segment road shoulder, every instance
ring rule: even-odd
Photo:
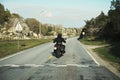
[[[118,70],[113,66],[112,65],[110,62],[104,60],[97,55],[93,50],[94,49],[102,46],[87,45],[83,44],[83,45],[92,56],[101,64],[99,65],[106,67],[108,69],[120,78],[120,72],[118,72]]]

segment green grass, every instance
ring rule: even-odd
[[[19,51],[21,51],[35,46],[48,42],[49,42],[53,39],[41,39],[39,40],[23,40],[19,41],[19,49],[18,46],[18,41],[0,41],[0,58],[13,54]]]
[[[107,46],[105,47],[97,48],[93,50],[95,52],[103,59],[107,61],[111,62],[111,63],[115,68],[116,66],[116,68],[120,73],[120,56],[116,56],[116,53],[114,53],[118,51],[119,54],[120,50],[120,49],[116,51],[116,50],[111,52],[112,47],[111,46]]]
[[[107,47],[97,48],[92,51],[94,51],[102,58],[108,61],[109,61],[120,64],[120,57],[118,56],[112,55],[114,54],[109,51],[111,51],[111,47],[109,46],[105,46]]]
[[[117,41],[109,41],[109,42],[102,40],[97,40],[93,38],[95,37],[87,37],[85,38],[81,40],[80,40],[83,44],[90,45],[100,45],[98,46],[103,45],[109,44],[110,45],[106,46],[94,49],[93,51],[97,53],[101,58],[110,62],[120,71],[120,42],[119,41],[115,42]]]
[[[107,44],[105,40],[95,40],[95,38],[93,37],[86,37],[80,40],[80,42],[84,43],[82,44],[91,45],[100,45]]]

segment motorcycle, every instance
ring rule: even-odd
[[[60,57],[61,56],[65,53],[64,48],[64,46],[60,43],[59,43],[55,45],[54,48],[54,54],[56,57]]]

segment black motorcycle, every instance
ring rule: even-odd
[[[64,47],[61,43],[57,43],[59,44],[54,45],[54,54],[56,57],[60,57],[61,56],[65,53],[64,48]]]

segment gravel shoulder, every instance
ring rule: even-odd
[[[90,53],[99,63],[100,65],[106,67],[108,69],[120,78],[120,72],[115,68],[117,67],[114,67],[112,63],[105,60],[104,60],[97,55],[93,50],[94,49],[100,47],[104,47],[102,46],[101,46],[87,45],[83,44],[83,45]]]

